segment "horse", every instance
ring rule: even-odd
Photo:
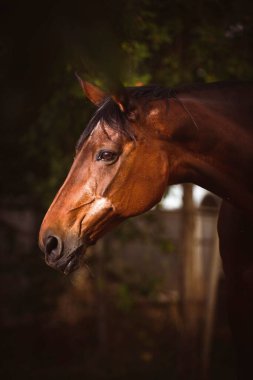
[[[150,209],[160,201],[167,187],[174,184],[193,183],[207,189],[223,199],[219,215],[218,230],[220,249],[227,285],[229,319],[237,349],[238,375],[240,379],[249,378],[248,372],[253,373],[251,362],[251,347],[253,340],[253,146],[253,83],[233,82],[224,82],[183,86],[172,89],[154,85],[120,88],[111,93],[107,93],[96,86],[79,78],[85,96],[98,108],[81,135],[76,147],[75,159],[67,177],[46,214],[41,226],[39,237],[39,244],[45,255],[46,264],[67,274],[77,269],[81,264],[86,249],[112,228],[127,218],[143,213]]]

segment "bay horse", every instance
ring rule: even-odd
[[[79,267],[86,248],[97,241],[105,232],[125,219],[145,212],[158,203],[169,185],[191,182],[213,192],[223,199],[218,222],[218,231],[220,243],[220,250],[227,283],[229,317],[238,353],[238,373],[240,379],[253,378],[253,367],[251,363],[253,342],[253,85],[249,83],[219,83],[195,85],[172,89],[155,86],[132,87],[119,89],[113,94],[108,94],[97,87],[80,79],[84,93],[98,108],[77,143],[75,159],[67,177],[55,198],[44,219],[40,230],[39,245],[44,252],[47,264],[67,274]],[[251,377],[247,374],[251,370]]]

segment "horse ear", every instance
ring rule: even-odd
[[[98,87],[86,81],[83,81],[76,73],[76,76],[82,88],[85,95],[91,102],[97,106],[99,106],[108,96],[108,94],[107,94]]]
[[[135,105],[133,101],[129,96],[124,88],[121,89],[121,90],[116,93],[117,94],[110,96],[119,107],[122,112],[126,114],[129,119],[134,120],[136,117],[136,109]]]
[[[114,101],[119,107],[122,112],[127,113],[128,109],[128,100],[126,95],[125,92],[122,93],[114,95],[111,96]]]

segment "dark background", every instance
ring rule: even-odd
[[[194,368],[190,370],[186,358],[190,351],[180,349],[182,330],[174,316],[173,302],[166,307],[153,307],[151,300],[156,288],[153,280],[136,280],[132,288],[123,275],[116,281],[107,267],[110,243],[116,239],[112,235],[90,253],[90,263],[94,277],[88,271],[82,272],[75,279],[66,278],[46,267],[37,246],[37,235],[41,219],[71,165],[75,144],[94,109],[84,98],[75,77],[75,72],[108,90],[120,81],[127,85],[155,83],[172,87],[180,84],[221,80],[253,80],[253,7],[251,1],[160,0],[98,1],[0,1],[0,115],[1,137],[0,141],[1,199],[1,297],[2,303],[1,378],[76,379],[112,379],[137,378],[142,375],[149,379],[169,378],[173,379],[196,378],[198,353],[194,359]],[[231,341],[227,328],[224,307],[225,299],[221,298],[218,322],[222,327],[209,376],[233,379],[234,374]],[[119,234],[121,241],[134,239],[141,232],[128,224]]]

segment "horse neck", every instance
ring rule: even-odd
[[[238,97],[243,96],[242,91],[234,92],[234,97],[229,89],[221,91],[216,90],[208,91],[208,85],[206,91],[187,93],[179,93],[173,103],[174,107],[174,115],[180,112],[184,112],[185,122],[174,123],[174,129],[171,139],[171,145],[175,145],[174,150],[177,155],[177,165],[174,177],[177,183],[184,182],[192,182],[209,190],[240,207],[248,210],[253,200],[253,182],[251,174],[253,158],[253,134],[251,128],[253,117],[249,101],[238,105]],[[253,205],[251,211],[253,215]]]

